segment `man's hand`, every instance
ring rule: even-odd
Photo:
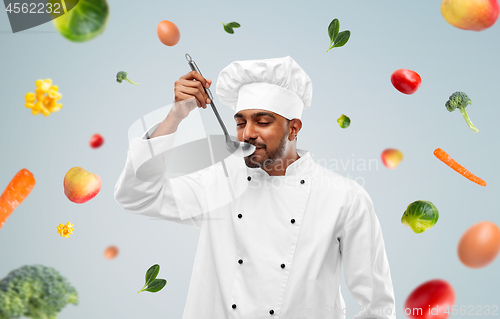
[[[174,85],[174,104],[171,111],[177,118],[183,119],[187,117],[190,111],[192,111],[195,107],[206,108],[206,104],[210,104],[210,100],[204,89],[204,88],[209,88],[212,83],[211,79],[206,79],[197,72],[195,71],[191,71],[177,80]]]
[[[206,108],[206,104],[211,103],[203,87],[204,85],[207,89],[212,84],[212,80],[203,78],[200,74],[194,71],[192,71],[181,77],[175,83],[174,87],[175,99],[168,115],[158,126],[149,138],[171,134],[176,131],[180,122],[188,116],[191,111],[197,107]]]

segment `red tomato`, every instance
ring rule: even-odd
[[[438,279],[434,280],[428,281],[419,286],[410,294],[405,303],[405,314],[412,319],[446,319],[452,312],[452,307],[455,301],[455,294],[451,285],[443,280]]]
[[[89,143],[92,148],[97,148],[101,146],[104,142],[104,141],[103,137],[99,134],[94,134],[91,138]]]
[[[398,69],[392,73],[391,77],[391,81],[394,87],[399,91],[405,94],[412,94],[416,92],[421,85],[421,78],[418,73],[414,71],[406,69]]]

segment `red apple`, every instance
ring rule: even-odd
[[[383,163],[387,168],[392,169],[396,168],[403,159],[403,153],[400,151],[396,149],[387,149],[382,152],[381,157]]]
[[[104,141],[103,137],[99,134],[94,134],[91,138],[89,143],[92,148],[97,148],[101,146],[104,142]]]
[[[84,203],[90,200],[96,196],[99,192],[102,184],[101,179],[98,175],[89,172],[80,167],[72,167],[66,174],[64,178],[64,192],[67,198],[71,201],[79,204]]]
[[[461,29],[467,30],[480,31],[491,27],[496,21],[499,15],[500,7],[498,0],[443,0],[441,4],[441,12],[445,20],[451,25]]]

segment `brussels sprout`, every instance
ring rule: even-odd
[[[76,42],[84,42],[92,39],[101,34],[105,30],[109,15],[109,8],[106,0],[65,0],[66,6],[72,8],[71,10],[59,17],[53,20],[54,25],[61,35],[67,39]],[[49,3],[60,2],[57,0],[49,0]]]
[[[429,201],[419,200],[408,205],[408,206],[401,219],[401,223],[406,226],[410,228],[417,234],[421,233],[430,228],[434,226],[437,222],[439,218],[439,214],[437,209],[434,204]]]
[[[350,118],[343,114],[337,120],[337,121],[340,127],[344,129],[348,127],[349,127],[351,120],[350,122]]]

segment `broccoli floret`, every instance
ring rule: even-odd
[[[118,72],[116,78],[117,76],[117,82],[122,83],[123,80],[127,81],[132,84],[137,85],[138,85],[138,83],[130,81],[127,77],[127,73],[123,71],[119,71],[121,72]]]
[[[469,97],[463,92],[458,91],[458,92],[453,93],[449,98],[445,105],[448,111],[451,112],[458,108],[466,121],[468,125],[473,131],[477,133],[479,131],[473,124],[470,120],[466,110],[467,105],[472,103]]]
[[[23,316],[34,319],[57,319],[57,315],[68,303],[78,305],[78,296],[77,292],[59,272],[52,268],[39,265],[24,266],[10,272],[5,278],[0,281],[0,319],[10,319],[19,318]]]

